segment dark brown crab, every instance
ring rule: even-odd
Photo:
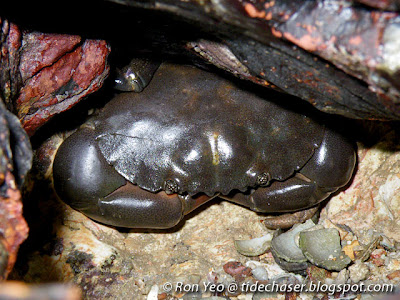
[[[177,224],[187,213],[216,196],[248,207],[259,212],[286,212],[310,207],[326,198],[349,181],[355,164],[355,152],[352,145],[335,132],[320,124],[311,117],[285,109],[250,92],[236,87],[233,83],[214,74],[191,67],[163,64],[158,70],[149,86],[141,93],[123,93],[116,97],[91,124],[77,131],[61,145],[54,162],[54,183],[57,193],[65,202],[94,219],[103,223],[117,226],[137,228],[168,228]]]

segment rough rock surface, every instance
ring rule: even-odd
[[[17,115],[29,136],[33,135],[39,127],[43,125],[55,115],[67,110],[73,106],[86,96],[100,88],[109,72],[107,57],[110,52],[110,46],[103,40],[83,39],[77,35],[46,33],[22,30],[15,24],[5,19],[0,18],[0,93],[8,109]]]
[[[80,44],[80,37],[64,35],[32,33],[22,36],[25,42],[21,57],[21,74],[24,84],[15,103],[15,108],[23,126],[29,135],[33,135],[36,130],[56,114],[68,109],[84,97],[100,88],[109,71],[106,58],[110,50],[105,41],[87,40]]]
[[[0,279],[5,279],[13,267],[17,257],[17,253],[20,245],[26,238],[28,234],[28,227],[22,215],[22,199],[20,189],[32,164],[32,151],[29,139],[19,122],[17,117],[7,110],[0,96]]]

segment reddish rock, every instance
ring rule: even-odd
[[[31,135],[54,115],[66,110],[100,87],[108,74],[109,68],[106,61],[110,48],[105,41],[97,40],[86,40],[82,42],[79,36],[28,32],[23,34],[17,26],[4,19],[0,19],[0,159],[0,279],[5,279],[14,265],[20,244],[28,237],[28,227],[22,215],[22,206],[20,189],[28,171],[31,167],[32,153],[29,139],[25,132]],[[19,121],[10,111],[17,114],[25,130],[22,129]]]
[[[11,270],[16,260],[17,252],[21,243],[27,238],[28,231],[28,227],[22,215],[22,202],[20,189],[31,166],[32,160],[32,151],[28,137],[18,121],[18,118],[7,110],[0,96],[0,197],[0,280],[5,279]]]
[[[5,279],[13,267],[17,257],[17,254],[20,244],[27,238],[29,229],[25,220],[22,215],[22,210],[21,193],[15,186],[13,175],[9,172],[6,172],[5,181],[9,183],[9,187],[6,193],[6,197],[0,196],[0,222],[1,226],[0,230],[2,234],[0,240],[8,254],[8,258],[4,257],[0,263],[5,268],[0,275],[0,279]]]
[[[380,267],[385,265],[385,260],[381,258],[372,258],[372,262],[375,266]]]
[[[48,48],[61,38],[58,34],[54,36],[55,41],[49,41],[50,37],[43,38],[41,35],[39,40],[45,42],[45,46],[35,45],[33,49],[38,50],[46,49],[41,52],[44,55],[48,54],[52,58],[57,60],[52,65],[41,69],[26,81],[15,104],[17,112],[23,126],[29,135],[33,135],[36,130],[45,123],[53,116],[70,108],[86,96],[100,88],[109,71],[106,59],[110,51],[109,47],[105,41],[97,40],[86,40],[83,44],[71,52],[64,52],[72,47],[73,42],[78,42],[77,38],[73,39],[68,36],[64,36],[67,42],[61,44],[63,52],[62,56],[58,58],[61,51],[57,50],[50,51]],[[28,75],[40,65],[42,66],[49,62],[47,57],[43,64],[39,64],[31,69],[25,67],[25,62],[21,64],[21,73]],[[29,61],[32,55],[26,55],[25,58]],[[39,43],[30,36],[29,39],[33,39],[35,43]]]
[[[400,270],[397,270],[391,273],[386,276],[389,280],[398,279],[400,279]]]
[[[0,19],[0,93],[8,108],[12,108],[12,100],[18,93],[20,86],[18,66],[19,58],[19,51],[21,44],[21,33],[17,26],[1,18]]]
[[[50,66],[64,55],[74,49],[81,42],[81,38],[75,35],[53,34],[48,34],[36,32],[24,34],[23,38],[25,43],[21,50],[21,62],[19,68],[23,82],[32,77],[42,69],[45,67]]]
[[[224,271],[228,274],[232,276],[238,281],[242,281],[247,277],[251,276],[252,272],[251,269],[245,266],[241,263],[236,261],[230,261],[223,266]]]
[[[109,67],[107,63],[107,57],[110,52],[110,46],[103,40],[82,40],[80,36],[72,35],[29,32],[22,34],[18,26],[0,18],[0,94],[4,100],[8,109],[18,115],[24,128],[30,136],[53,116],[70,108],[86,96],[100,88],[109,71]]]

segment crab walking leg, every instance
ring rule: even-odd
[[[78,210],[95,220],[109,225],[134,228],[169,228],[174,226],[189,212],[212,198],[205,195],[201,195],[193,197],[174,194],[168,195],[164,192],[152,193],[142,189],[128,182],[111,167],[104,159],[100,152],[94,139],[94,131],[90,128],[83,128],[67,139],[59,148],[54,163],[54,185],[58,195],[73,208]]]
[[[356,156],[353,145],[345,140],[336,132],[326,129],[323,140],[321,144],[312,157],[302,169],[292,177],[282,182],[275,181],[269,186],[250,190],[246,193],[235,192],[225,196],[220,197],[233,202],[244,205],[257,212],[284,212],[293,211],[310,207],[320,202],[349,182],[356,162]]]

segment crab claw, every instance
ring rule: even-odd
[[[89,217],[102,223],[119,227],[140,228],[169,228],[174,226],[182,219],[185,213],[209,199],[186,197],[180,196],[176,194],[168,195],[164,192],[152,193],[144,190],[128,182],[120,175],[105,161],[98,148],[94,136],[94,129],[84,128],[67,139],[60,147],[56,155],[53,168],[54,187],[59,197],[71,207],[80,211]]]
[[[275,181],[267,187],[260,187],[256,189],[252,189],[245,193],[237,192],[233,192],[226,196],[219,196],[222,198],[245,206],[257,212],[289,212],[308,208],[322,201],[348,183],[352,176],[356,161],[356,154],[353,145],[336,132],[326,128],[323,140],[320,146],[303,168],[292,177],[284,181]]]
[[[184,216],[183,211],[183,204],[178,194],[169,195],[162,191],[158,193],[152,193],[144,190],[128,182],[125,185],[119,188],[112,193],[91,203],[88,201],[86,209],[80,209],[80,211],[95,220],[105,224],[121,227],[136,228],[150,228],[161,229],[170,228],[178,224]]]

